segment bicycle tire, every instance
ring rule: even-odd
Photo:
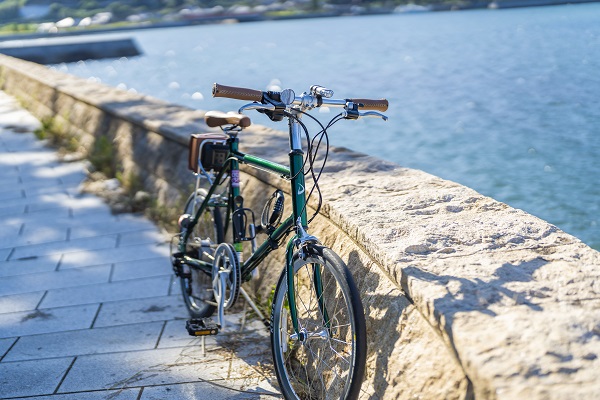
[[[204,318],[209,317],[214,314],[217,307],[205,301],[215,302],[212,287],[212,276],[196,269],[190,268],[190,274],[180,276],[180,282],[183,299],[189,314],[193,318]],[[187,250],[194,252],[198,252],[194,256],[205,261],[212,262],[205,253],[206,252],[212,256],[217,246],[224,241],[223,225],[221,212],[213,207],[208,207],[200,217],[196,226],[195,226],[188,239],[188,243],[193,243],[203,239],[206,244],[206,238],[210,241],[207,246],[203,246],[198,250],[189,245]],[[184,210],[185,214],[194,215],[194,193],[192,193],[187,200]],[[196,204],[201,204],[208,192],[204,189],[198,189],[196,199]]]
[[[287,282],[287,276],[285,271],[281,276],[276,288],[271,318],[271,346],[276,373],[281,390],[286,399],[354,399],[358,398],[364,376],[367,346],[366,341],[366,326],[363,308],[358,291],[350,272],[344,262],[331,250],[325,247],[310,244],[304,251],[304,259],[297,251],[292,258],[294,269],[294,287],[299,328],[306,332],[329,331],[325,338],[314,335],[313,339],[293,341],[290,336],[294,331],[289,313]],[[320,312],[313,279],[316,270],[314,266],[318,266],[323,284],[322,297],[326,312]],[[323,314],[328,315],[330,323],[328,329]]]

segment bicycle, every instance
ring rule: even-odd
[[[188,199],[179,221],[180,231],[173,246],[172,261],[175,274],[180,279],[184,301],[192,319],[186,323],[189,334],[199,336],[217,334],[223,326],[224,312],[233,306],[241,293],[270,331],[271,347],[278,382],[285,399],[353,399],[358,397],[364,374],[367,347],[364,311],[356,285],[348,268],[340,257],[307,232],[309,224],[320,210],[321,198],[318,182],[327,158],[329,145],[327,129],[340,120],[368,117],[388,118],[377,111],[386,111],[388,100],[346,99],[332,99],[333,91],[315,85],[298,97],[290,88],[279,92],[263,91],[213,84],[213,97],[224,97],[252,102],[242,106],[237,113],[208,112],[205,117],[208,127],[221,127],[222,133],[196,134],[190,138],[189,168],[196,174],[196,187]],[[289,167],[239,151],[239,133],[252,123],[242,112],[255,109],[275,121],[288,120],[290,144]],[[277,189],[263,208],[260,224],[256,224],[253,211],[244,206],[240,190],[239,167],[241,163],[277,175],[290,182],[293,211],[283,220],[285,194]],[[272,250],[280,246],[291,233],[286,245],[285,264],[275,289],[270,319],[266,318],[241,286],[252,278],[253,272]],[[322,106],[343,108],[325,127],[307,112]],[[311,139],[307,128],[301,119],[305,114],[320,124],[321,131]],[[316,212],[308,219],[307,201],[316,190],[319,196]],[[319,171],[315,170],[316,153],[322,145],[327,150]],[[243,261],[243,242],[251,242],[251,256]],[[306,189],[305,175],[309,175],[314,183],[309,193]],[[207,178],[209,190],[200,187],[200,178]],[[259,247],[256,238],[259,233],[267,236]],[[306,137],[307,155],[302,148],[302,132]],[[217,311],[216,323],[209,318]]]

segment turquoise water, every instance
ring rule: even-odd
[[[55,67],[71,73],[199,109],[236,109],[240,102],[210,98],[212,82],[263,89],[273,82],[300,92],[314,83],[329,87],[340,97],[387,97],[390,101],[387,124],[377,120],[344,121],[331,131],[332,144],[348,147],[453,180],[553,223],[600,250],[600,4],[510,9],[287,21],[283,22],[204,26],[143,31],[127,34],[136,38],[145,55],[136,59],[95,61]],[[267,123],[266,118],[257,114],[252,117],[256,123]]]

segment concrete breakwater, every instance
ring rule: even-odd
[[[457,184],[369,156],[341,148],[335,148],[320,182],[325,202],[321,215],[313,222],[310,230],[341,255],[351,268],[361,292],[367,319],[369,351],[363,398],[486,399],[594,399],[600,397],[600,385],[595,377],[600,365],[600,253],[544,221]],[[31,63],[0,55],[0,88],[19,99],[38,119],[52,118],[61,129],[77,137],[81,145],[90,150],[101,136],[109,139],[124,174],[135,174],[162,204],[174,204],[189,186],[190,178],[187,168],[187,143],[189,134],[206,128],[202,121],[203,113],[75,78]],[[241,150],[285,162],[287,157],[287,136],[283,133],[256,126],[243,132]],[[288,190],[284,182],[260,172],[248,170],[243,185],[247,204],[258,211],[275,187]],[[268,291],[281,267],[281,252],[264,267],[258,291]]]
[[[112,40],[67,42],[54,40],[49,42],[36,40],[21,41],[4,43],[0,44],[0,53],[6,55],[41,64],[56,64],[66,62],[75,62],[80,60],[110,58],[129,57],[140,55],[141,53],[133,39],[128,38]]]

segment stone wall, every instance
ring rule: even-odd
[[[368,369],[362,398],[439,399],[599,399],[600,385],[595,377],[600,368],[600,254],[576,239],[544,221],[457,184],[346,149],[335,148],[320,182],[324,199],[322,212],[311,225],[311,231],[342,256],[355,275],[365,307],[369,336]],[[77,133],[88,148],[102,135],[112,140],[124,170],[140,175],[147,189],[153,191],[163,203],[173,203],[188,186],[191,178],[186,170],[186,144],[189,133],[205,129],[201,112],[120,91],[51,71],[38,65],[0,56],[0,88],[19,99],[36,117],[55,117],[67,130]],[[287,141],[286,134],[255,126],[242,134],[242,150],[272,158],[273,149],[280,149],[280,162],[286,161]],[[276,177],[249,169],[243,184],[246,203],[258,210],[275,187],[287,189]],[[259,290],[269,291],[281,266],[281,250],[261,271]]]

